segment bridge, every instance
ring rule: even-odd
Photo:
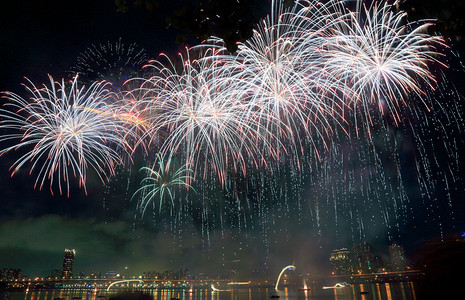
[[[424,276],[423,272],[419,270],[405,270],[401,271],[391,271],[375,273],[360,274],[342,275],[333,275],[329,277],[339,280],[337,281],[345,281],[353,283],[365,283],[388,282],[415,281]]]
[[[232,285],[245,284],[243,283],[231,282],[231,280],[221,280],[217,279],[205,280],[189,280],[185,279],[181,280],[163,279],[124,278],[77,278],[69,279],[47,278],[32,278],[28,279],[0,280],[0,290],[5,289],[69,289],[73,288],[76,289],[105,289],[109,290],[111,287],[136,288],[140,288],[177,289],[188,289],[192,287],[210,289],[211,285]]]

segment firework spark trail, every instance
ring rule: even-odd
[[[346,14],[347,20],[338,24],[332,28],[332,36],[328,38],[322,56],[325,63],[324,70],[334,78],[338,78],[354,92],[352,97],[347,98],[347,105],[354,107],[354,112],[359,104],[361,116],[370,126],[372,124],[369,106],[374,103],[381,114],[390,114],[397,124],[401,122],[400,110],[404,107],[408,109],[411,104],[407,102],[407,96],[414,93],[422,100],[426,95],[423,90],[424,84],[433,90],[435,86],[435,79],[429,69],[429,63],[439,63],[437,46],[446,46],[441,38],[427,34],[426,29],[432,24],[425,21],[421,24],[405,22],[406,12],[395,12],[392,6],[386,2],[382,3],[375,3],[367,8],[364,3],[362,10]]]
[[[239,80],[231,81],[237,85],[235,89],[239,93],[238,97],[248,104],[252,118],[256,119],[257,131],[267,137],[268,145],[259,147],[268,155],[279,161],[280,151],[298,158],[303,152],[305,138],[313,144],[315,137],[324,139],[332,130],[328,119],[334,120],[332,109],[334,95],[329,99],[325,96],[332,88],[327,80],[316,74],[322,74],[321,64],[313,58],[320,50],[324,40],[324,33],[332,22],[324,22],[329,16],[328,7],[317,5],[313,6],[308,1],[307,6],[296,6],[289,10],[283,10],[282,5],[278,5],[269,17],[261,22],[249,40],[238,45],[238,52],[228,61],[237,71],[232,75]]]
[[[114,96],[106,98],[105,105],[97,109],[83,108],[100,115],[105,118],[111,118],[115,122],[120,123],[127,129],[122,133],[122,146],[114,143],[110,146],[118,153],[122,163],[114,168],[114,172],[105,186],[103,191],[102,204],[106,211],[110,211],[110,202],[113,206],[121,200],[122,207],[128,207],[127,199],[131,197],[131,183],[135,175],[133,162],[138,159],[140,154],[145,157],[149,151],[142,137],[149,124],[145,120],[139,109],[140,96],[137,92],[138,82],[131,78],[145,76],[143,66],[148,60],[145,49],[138,47],[136,43],[124,44],[121,38],[117,41],[102,43],[89,47],[77,57],[76,63],[69,73],[73,76],[79,75],[80,80],[87,83],[96,80],[104,80],[112,83],[108,87],[112,92]]]
[[[87,103],[74,105],[74,113],[99,120],[106,124],[99,134],[106,135],[112,125],[117,127],[115,138],[97,138],[80,141],[81,148],[93,153],[94,143],[120,147],[132,154],[136,146],[144,147],[146,156],[159,151],[166,161],[178,158],[193,174],[184,178],[187,185],[200,177],[195,186],[202,200],[198,212],[206,238],[210,237],[209,229],[218,225],[208,218],[220,218],[220,227],[229,222],[238,227],[261,225],[268,247],[276,218],[293,218],[291,199],[301,200],[306,179],[313,190],[309,217],[299,209],[297,213],[300,220],[314,219],[320,232],[324,231],[324,219],[333,214],[337,224],[346,216],[351,224],[366,229],[379,221],[388,226],[406,215],[408,198],[404,186],[405,171],[401,167],[402,143],[409,138],[415,149],[418,183],[427,198],[438,183],[433,177],[434,173],[443,166],[437,155],[429,153],[428,130],[437,125],[434,132],[447,133],[447,124],[457,122],[457,116],[448,122],[438,114],[449,115],[447,106],[430,95],[439,85],[429,65],[444,67],[438,49],[446,46],[440,38],[424,33],[430,22],[408,23],[404,15],[385,2],[350,10],[343,1],[336,0],[323,3],[309,0],[299,2],[287,10],[273,0],[271,15],[260,23],[249,40],[238,45],[237,53],[227,53],[218,38],[212,38],[201,45],[188,49],[173,60],[165,56],[148,64],[143,72],[124,77],[125,87],[118,84],[113,97],[108,97],[102,105]],[[6,135],[2,140],[22,138],[16,147],[6,148],[2,153],[20,147],[36,144],[33,127],[40,122],[20,115],[36,108],[36,118],[54,114],[39,111],[38,107],[9,94],[18,112],[1,111],[5,121],[0,128],[26,131],[23,135]],[[84,153],[72,162],[69,157],[79,151],[73,149],[65,158],[43,166],[37,180],[41,188],[48,173],[52,187],[55,173],[68,180],[68,169],[79,174],[81,186],[85,180],[85,169],[92,163],[82,162]],[[88,157],[98,161],[92,167],[100,172],[104,166],[111,168],[118,156],[108,148],[108,154]],[[458,165],[459,155],[453,152],[459,148],[445,133],[440,149],[445,148]],[[40,168],[40,155],[25,157],[14,165],[19,168],[29,160],[34,160],[33,169]],[[448,188],[457,179],[450,169],[442,173]],[[153,198],[142,198],[137,207],[144,212]],[[107,66],[102,66],[105,72],[93,75],[114,77]],[[220,203],[218,195],[233,200],[229,203]],[[88,60],[106,55],[94,51]],[[51,157],[60,157],[57,152],[50,152]],[[245,211],[260,218],[245,216]],[[365,214],[370,210],[379,210],[374,214]],[[305,200],[298,207],[309,205]],[[60,119],[65,113],[55,113]],[[121,74],[126,68],[116,70]],[[56,142],[64,147],[69,144]]]
[[[79,75],[80,80],[86,83],[104,80],[112,83],[107,87],[115,94],[107,99],[106,108],[96,113],[103,113],[115,118],[119,121],[126,120],[128,129],[127,141],[135,151],[137,146],[141,147],[146,153],[148,151],[140,137],[148,124],[144,120],[139,109],[139,105],[140,96],[137,92],[140,83],[133,78],[149,76],[142,67],[149,61],[145,48],[141,48],[135,43],[125,44],[121,38],[118,41],[102,43],[90,46],[77,57],[77,61],[69,73],[73,76]]]
[[[189,182],[191,178],[191,170],[184,165],[174,170],[171,167],[172,162],[170,159],[166,161],[161,155],[157,155],[155,162],[152,167],[144,167],[139,170],[147,172],[147,176],[141,182],[141,186],[134,194],[132,198],[139,194],[143,194],[138,202],[137,207],[143,217],[148,206],[152,202],[155,207],[154,198],[158,196],[159,204],[159,211],[161,212],[163,200],[164,200],[166,194],[174,207],[174,198],[175,188],[178,187],[193,188],[186,182]]]
[[[87,169],[94,169],[102,181],[108,180],[106,173],[113,174],[113,167],[120,162],[119,155],[108,145],[114,143],[119,145],[123,144],[120,133],[125,131],[124,127],[120,124],[93,112],[100,109],[104,104],[106,99],[111,96],[107,89],[107,84],[103,82],[96,82],[88,88],[79,87],[77,76],[73,79],[68,87],[64,80],[60,83],[49,77],[51,85],[38,88],[31,82],[26,87],[32,96],[31,102],[13,93],[5,93],[4,97],[9,101],[5,105],[11,109],[1,109],[0,113],[3,120],[0,126],[3,129],[13,130],[13,132],[2,136],[0,141],[15,140],[17,144],[1,149],[1,154],[21,148],[34,147],[19,158],[12,166],[12,175],[28,162],[32,163],[30,173],[38,172],[35,186],[42,188],[46,180],[50,180],[50,188],[53,194],[52,188],[56,179],[60,195],[63,191],[63,184],[66,184],[66,189],[69,197],[69,178],[71,174],[78,178],[79,185],[85,189]]]
[[[155,60],[149,67],[153,76],[145,81],[140,91],[147,123],[152,124],[148,132],[156,132],[164,128],[168,137],[162,141],[162,153],[182,156],[204,180],[197,182],[203,201],[202,223],[209,224],[206,218],[214,216],[217,208],[221,210],[229,205],[214,204],[215,186],[214,172],[228,197],[237,200],[237,212],[247,206],[261,214],[269,209],[265,205],[267,198],[283,199],[278,214],[289,214],[289,193],[301,193],[302,178],[308,175],[290,176],[297,188],[293,189],[278,180],[263,180],[265,176],[280,177],[285,173],[284,165],[304,173],[309,166],[314,178],[312,185],[320,194],[320,200],[311,211],[318,224],[328,215],[320,209],[332,210],[336,221],[347,216],[361,228],[376,222],[364,218],[364,211],[381,207],[383,222],[387,225],[405,216],[408,199],[403,183],[403,173],[399,156],[399,140],[391,132],[394,127],[408,128],[407,124],[423,117],[415,111],[420,107],[427,110],[431,107],[425,90],[435,90],[436,80],[428,68],[431,63],[441,63],[436,47],[444,46],[443,40],[423,33],[430,23],[405,23],[405,14],[393,12],[393,8],[385,3],[353,11],[345,7],[343,2],[333,1],[323,4],[313,1],[302,1],[288,11],[275,5],[270,16],[259,24],[251,39],[239,45],[237,53],[229,54],[223,51],[220,39],[213,38],[181,55],[179,62],[168,60],[168,64]],[[228,181],[238,179],[227,172],[241,170],[251,182],[242,186]],[[256,208],[248,202],[250,196],[265,202]],[[350,203],[358,197],[364,197],[364,208]],[[234,219],[241,225],[255,221],[239,217]],[[393,170],[385,170],[387,159],[395,165]],[[383,204],[384,195],[389,195],[392,205]],[[355,170],[351,170],[356,163],[361,165]],[[420,105],[412,98],[421,98]],[[221,223],[228,219],[222,215]],[[351,157],[345,152],[350,148]],[[254,175],[251,168],[260,173]],[[192,54],[199,49],[200,55]],[[247,190],[256,192],[251,196]]]
[[[246,114],[247,110],[241,102],[231,95],[234,91],[226,79],[229,72],[227,68],[217,67],[222,63],[221,56],[214,55],[218,49],[208,48],[200,55],[200,59],[190,59],[191,52],[195,49],[187,49],[185,58],[180,54],[179,62],[184,64],[177,69],[174,62],[168,59],[171,66],[167,67],[156,60],[147,68],[152,68],[155,75],[148,79],[141,88],[146,90],[148,95],[144,100],[150,102],[145,106],[151,111],[155,111],[153,119],[148,118],[155,133],[165,128],[168,134],[161,147],[161,152],[170,155],[179,154],[184,157],[188,165],[192,164],[196,175],[201,170],[200,176],[205,177],[209,169],[213,168],[222,183],[225,183],[229,168],[246,173],[246,159],[256,160],[254,156],[257,152],[254,145],[261,135],[254,131]],[[148,115],[154,114],[149,111]]]
[[[70,72],[73,77],[77,74],[81,75],[79,79],[88,82],[106,80],[113,83],[112,88],[121,89],[125,81],[141,71],[143,65],[148,62],[148,58],[145,49],[139,47],[135,42],[128,45],[124,44],[121,38],[116,42],[110,42],[110,41],[89,47],[77,57],[77,62]]]

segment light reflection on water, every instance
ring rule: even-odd
[[[54,300],[83,299],[87,300],[134,299],[142,299],[165,300],[177,299],[184,300],[259,300],[272,299],[271,295],[278,295],[280,300],[417,300],[416,296],[414,283],[410,282],[394,283],[358,284],[349,287],[329,289],[323,289],[320,287],[312,287],[308,290],[302,291],[295,289],[285,288],[284,290],[276,292],[273,288],[259,288],[255,287],[234,289],[230,291],[215,292],[208,289],[195,289],[192,294],[186,290],[133,290],[133,297],[128,296],[129,291],[114,290],[109,292],[103,290],[96,293],[92,290],[51,290],[23,292],[0,292],[0,299],[25,300]]]

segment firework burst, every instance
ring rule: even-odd
[[[141,186],[134,194],[132,198],[136,197],[136,195],[141,194],[140,200],[138,201],[137,208],[140,212],[142,216],[145,214],[147,208],[151,202],[155,206],[155,198],[158,198],[159,211],[161,211],[163,202],[166,196],[170,200],[172,205],[174,206],[175,188],[179,187],[192,188],[188,183],[191,179],[191,170],[184,165],[176,169],[172,169],[172,161],[170,160],[165,161],[161,154],[157,154],[155,162],[151,168],[147,167],[142,168],[139,170],[147,173],[147,175],[141,182]]]
[[[326,95],[331,88],[326,79],[320,76],[321,70],[321,64],[314,59],[323,42],[324,33],[331,24],[323,21],[331,15],[327,6],[307,4],[295,5],[292,9],[284,10],[281,4],[276,5],[268,18],[262,21],[249,40],[238,46],[238,52],[228,63],[234,66],[235,70],[234,75],[236,86],[237,97],[247,104],[249,119],[255,120],[256,130],[266,137],[267,144],[258,147],[263,151],[263,157],[273,157],[279,161],[280,152],[297,157],[301,156],[304,151],[304,140],[311,141],[314,147],[313,139],[325,138],[332,131],[329,120],[333,120],[331,105],[333,96],[330,100]]]
[[[407,96],[413,93],[421,99],[427,96],[423,89],[423,83],[430,89],[434,89],[435,79],[428,67],[432,64],[439,62],[436,46],[446,46],[441,38],[427,34],[426,30],[431,24],[430,22],[416,23],[410,23],[405,20],[406,12],[396,12],[392,5],[385,2],[381,3],[376,2],[371,6],[364,5],[354,12],[345,13],[345,20],[332,28],[332,37],[327,39],[322,57],[325,61],[324,70],[332,78],[336,78],[353,91],[351,98],[346,98],[348,107],[352,106],[354,110],[359,106],[362,112],[361,118],[365,118],[368,124],[372,124],[370,113],[370,107],[375,106],[381,114],[389,114],[397,124],[401,121],[400,109],[411,105],[407,100]]]
[[[30,160],[38,175],[36,184],[41,188],[48,178],[52,187],[58,181],[59,189],[73,172],[84,187],[87,169],[92,168],[102,177],[104,168],[112,175],[114,165],[125,151],[129,158],[138,145],[144,149],[144,159],[152,160],[151,153],[159,153],[152,168],[142,168],[148,175],[132,198],[142,195],[136,207],[143,215],[151,205],[160,207],[167,198],[174,204],[174,191],[195,181],[202,202],[195,212],[206,229],[216,221],[222,226],[232,219],[238,227],[261,225],[265,239],[276,220],[314,220],[319,229],[327,216],[333,215],[336,225],[344,218],[361,231],[380,222],[388,226],[408,215],[408,198],[404,183],[407,174],[402,168],[405,144],[412,146],[419,186],[428,198],[437,185],[433,178],[442,173],[448,189],[458,177],[430,151],[430,135],[440,136],[444,146],[434,148],[436,152],[447,152],[459,166],[458,146],[455,140],[449,139],[447,129],[461,122],[461,111],[452,109],[440,98],[428,94],[439,86],[431,65],[444,66],[436,50],[446,46],[440,38],[427,34],[428,20],[410,24],[402,13],[386,2],[375,2],[370,6],[347,7],[347,1],[296,1],[293,7],[284,10],[280,1],[273,1],[271,14],[258,25],[249,40],[239,44],[237,53],[228,53],[219,38],[212,38],[201,45],[188,49],[173,60],[164,55],[148,64],[143,72],[133,71],[143,64],[141,52],[125,51],[121,44],[95,47],[82,56],[79,67],[88,80],[107,78],[113,83],[113,96],[106,96],[103,83],[92,84],[86,93],[73,82],[71,92],[65,90],[64,83],[41,89],[29,88],[34,97],[31,103],[12,93],[5,94],[13,111],[2,109],[3,122],[0,128],[19,132],[2,136],[1,141],[19,140],[15,146],[4,148],[3,153],[19,148],[35,148],[13,164],[13,174]],[[311,187],[310,201],[304,201],[304,185]],[[173,169],[174,159],[184,167]],[[105,64],[106,56],[118,64]],[[185,216],[195,210],[183,207]],[[457,95],[450,96],[453,108]]]
[[[77,62],[70,72],[72,75],[79,74],[81,80],[90,81],[90,82],[104,80],[109,81],[113,83],[113,88],[122,89],[125,81],[135,76],[141,71],[144,64],[147,63],[148,59],[145,49],[141,48],[135,43],[127,45],[120,38],[117,42],[111,42],[101,43],[97,45],[93,45],[88,48],[77,57]]]
[[[63,80],[57,83],[50,77],[50,85],[38,88],[31,82],[26,86],[31,95],[31,100],[29,101],[14,93],[5,93],[4,97],[8,100],[1,112],[1,121],[0,128],[10,130],[10,134],[2,135],[1,141],[13,140],[17,141],[15,145],[4,148],[0,153],[3,154],[21,148],[29,149],[12,166],[12,175],[29,162],[33,163],[29,173],[38,172],[35,187],[42,189],[45,182],[49,179],[51,192],[56,181],[61,195],[65,186],[69,197],[69,188],[70,174],[79,179],[79,185],[85,189],[88,168],[95,170],[99,177],[104,183],[108,178],[108,174],[113,174],[113,167],[120,162],[120,156],[109,146],[113,144],[120,145],[124,143],[122,136],[124,129],[120,122],[116,122],[105,114],[99,113],[105,105],[105,101],[111,96],[107,89],[107,83],[101,82],[92,84],[89,88],[79,87],[77,76],[68,84]]]
[[[200,169],[203,177],[212,168],[224,184],[226,179],[228,168],[246,173],[246,157],[251,157],[256,152],[254,146],[260,135],[252,132],[253,128],[246,114],[247,108],[232,95],[235,91],[228,80],[229,69],[224,67],[218,48],[206,48],[197,59],[191,59],[193,48],[186,51],[186,57],[180,56],[178,67],[168,59],[170,67],[166,67],[158,61],[154,61],[147,67],[152,69],[154,75],[144,83],[142,88],[145,92],[145,107],[149,112],[145,114],[153,117],[148,119],[155,133],[164,130],[168,133],[161,146],[161,152],[168,156],[179,155],[184,157],[187,165],[192,165],[196,175]]]

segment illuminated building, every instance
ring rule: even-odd
[[[360,242],[354,246],[354,267],[357,273],[361,273],[366,274],[375,272],[376,259],[373,253],[372,246],[365,242]]]
[[[22,274],[22,270],[20,269],[8,268],[4,268],[0,270],[0,280],[12,280],[21,278]]]
[[[395,243],[394,243],[389,247],[389,251],[391,266],[391,270],[394,271],[400,271],[405,270],[406,264],[406,259],[404,254],[404,250],[402,246]]]
[[[74,249],[65,249],[62,271],[62,279],[70,279],[72,275],[72,269],[74,261],[75,251]]]
[[[333,274],[336,275],[348,275],[352,273],[351,257],[349,256],[351,255],[350,251],[346,248],[342,248],[342,249],[333,250],[330,255],[330,261],[332,268]]]

